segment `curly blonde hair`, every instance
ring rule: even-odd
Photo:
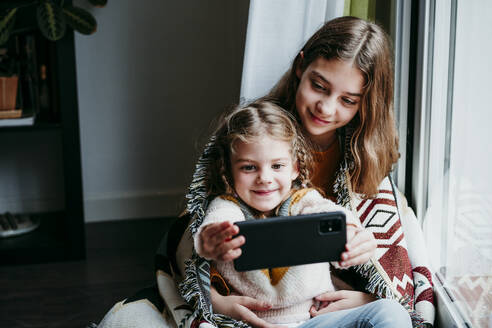
[[[304,72],[308,66],[318,58],[323,58],[327,60],[339,60],[351,62],[361,71],[365,79],[365,85],[359,111],[348,125],[355,131],[351,136],[349,149],[354,162],[353,167],[350,171],[350,180],[353,190],[369,198],[377,194],[379,184],[389,173],[399,157],[398,146],[398,139],[393,110],[393,86],[394,82],[392,58],[389,40],[384,30],[377,25],[359,18],[346,16],[334,19],[326,23],[308,40],[294,60],[291,68],[264,99],[272,101],[287,109],[299,119],[295,105],[296,94],[300,81],[296,74],[296,68]]]
[[[304,137],[297,122],[292,115],[274,103],[266,101],[256,101],[243,106],[237,106],[226,112],[220,117],[218,125],[213,135],[215,139],[214,145],[211,151],[211,162],[208,191],[210,196],[215,196],[227,193],[233,193],[233,184],[231,170],[231,154],[235,152],[236,141],[248,142],[264,136],[269,136],[289,143],[293,161],[298,164],[299,175],[293,182],[293,188],[307,187],[311,186],[310,175],[313,165],[313,161],[311,147]]]

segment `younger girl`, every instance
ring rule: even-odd
[[[266,322],[292,325],[296,326],[311,318],[310,311],[315,304],[314,298],[322,293],[335,290],[330,277],[330,263],[321,263],[289,267],[241,272],[236,272],[231,261],[241,255],[240,246],[245,243],[244,237],[230,238],[239,232],[237,226],[232,222],[279,215],[293,215],[337,211],[345,212],[348,226],[356,227],[360,226],[349,211],[325,198],[314,188],[304,188],[309,185],[309,169],[312,165],[310,152],[293,119],[290,115],[279,107],[269,102],[256,102],[244,107],[239,107],[224,117],[222,122],[215,134],[215,146],[213,152],[217,155],[215,165],[209,173],[215,178],[210,185],[210,194],[217,195],[209,205],[203,221],[194,236],[195,249],[199,255],[212,260],[212,281],[219,281],[227,294],[242,295],[252,297],[271,306],[268,310],[255,313]],[[394,314],[382,325],[375,318],[371,319],[375,327],[411,327],[410,318],[403,307],[394,301],[394,307],[400,310],[400,316]],[[368,313],[363,315],[371,316],[375,313]],[[354,235],[349,233],[348,240]]]

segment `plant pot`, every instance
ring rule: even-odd
[[[17,96],[18,80],[18,76],[13,76],[9,77],[0,77],[0,110],[11,110],[15,109]]]

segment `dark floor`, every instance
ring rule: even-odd
[[[151,285],[154,281],[153,264],[155,251],[162,236],[173,219],[159,218],[92,223],[86,224],[87,256],[86,261],[47,263],[43,264],[0,267],[0,328],[35,327],[47,327],[51,328],[64,327],[83,328],[90,322],[99,322],[107,311],[118,301],[130,296],[141,288]]]

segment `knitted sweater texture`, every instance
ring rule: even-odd
[[[330,263],[320,263],[279,268],[238,272],[234,269],[232,261],[226,262],[219,261],[212,263],[231,288],[233,294],[248,296],[272,304],[272,308],[267,311],[260,311],[254,312],[261,318],[272,323],[283,324],[304,321],[310,318],[309,308],[314,304],[314,297],[326,292],[335,290],[330,277]],[[333,211],[343,211],[346,215],[347,223],[358,224],[351,213],[329,200],[322,197],[319,192],[313,189],[304,189],[296,192],[290,205],[289,215],[309,214]],[[200,232],[207,224],[226,221],[236,222],[245,220],[244,214],[238,205],[228,197],[217,197],[211,202],[202,224],[194,237],[195,248],[200,256],[201,252]]]

